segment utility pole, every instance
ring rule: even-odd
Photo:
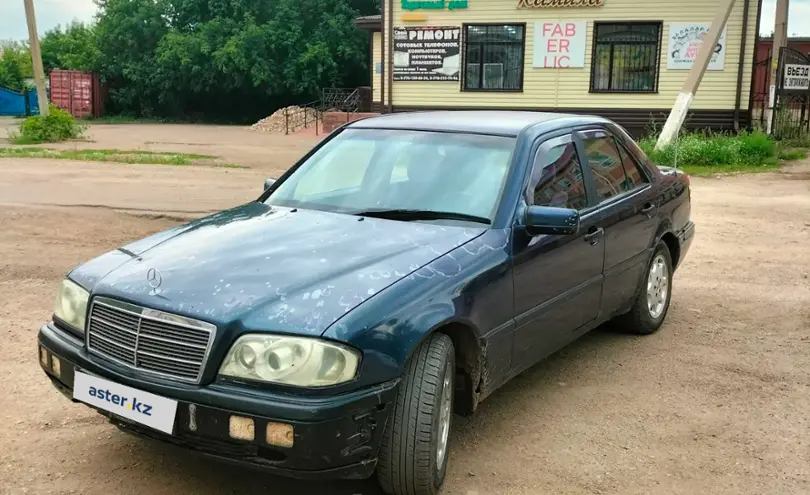
[[[718,41],[724,29],[735,0],[720,0],[716,13],[686,80],[677,98],[659,137],[655,149],[660,149],[668,145],[677,136],[689,110],[695,94],[708,66]]]
[[[773,126],[774,108],[776,104],[776,87],[779,75],[778,70],[779,60],[781,49],[787,45],[787,28],[788,20],[789,0],[777,0],[775,20],[775,25],[773,39],[770,72],[769,78],[770,84],[768,106],[766,110],[767,129],[767,133],[771,134],[773,130]]]
[[[37,29],[33,0],[24,0],[27,23],[29,32],[30,48],[35,81],[37,91],[39,110],[41,116],[45,117],[49,115],[48,99],[45,84],[45,77]]]

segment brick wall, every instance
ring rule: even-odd
[[[323,114],[322,121],[322,125],[324,133],[328,133],[332,131],[336,128],[346,123],[360,119],[380,115],[376,113],[358,113],[336,112],[327,112]]]

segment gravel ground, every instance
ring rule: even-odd
[[[810,161],[780,173],[693,180],[693,216],[698,228],[693,248],[675,278],[671,310],[664,329],[654,336],[636,337],[596,331],[518,377],[488,399],[473,418],[457,418],[452,434],[453,450],[444,494],[697,494],[810,493],[810,222]],[[38,326],[49,317],[57,283],[67,270],[86,259],[194,216],[255,198],[267,169],[245,170],[111,165],[37,160],[0,160],[0,397],[0,494],[267,494],[379,494],[373,482],[313,484],[272,477],[202,459],[176,448],[124,435],[86,407],[70,403],[52,387],[38,366],[35,343]]]

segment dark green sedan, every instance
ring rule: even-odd
[[[375,475],[386,493],[414,495],[435,494],[442,486],[451,454],[450,435],[453,413],[468,414],[503,383],[607,320],[628,331],[649,335],[661,327],[670,304],[672,280],[693,239],[689,178],[676,169],[655,167],[621,128],[598,117],[522,112],[441,112],[388,115],[354,122],[335,131],[280,178],[269,181],[257,200],[131,243],[78,266],[61,283],[52,320],[41,327],[38,337],[40,364],[55,387],[72,400],[93,407],[123,431],[180,445],[209,456],[291,477],[358,479]]]

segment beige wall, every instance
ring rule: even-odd
[[[603,7],[517,9],[518,0],[469,0],[469,9],[416,11],[427,15],[427,21],[417,23],[401,22],[401,0],[393,0],[394,26],[460,26],[464,23],[526,22],[526,36],[524,60],[524,92],[462,92],[460,82],[394,82],[392,100],[394,107],[427,106],[437,107],[466,106],[549,108],[670,108],[689,71],[667,69],[667,48],[670,22],[691,22],[710,23],[717,7],[716,2],[705,0],[604,0]],[[593,42],[593,21],[663,21],[658,94],[619,94],[589,93]],[[585,68],[553,69],[532,67],[535,21],[587,21]],[[693,104],[694,109],[734,109],[740,44],[742,32],[743,0],[737,0],[727,26],[724,71],[707,71]],[[747,110],[758,5],[758,0],[751,0],[748,23],[748,39],[744,64],[741,107]],[[384,18],[384,29],[389,26]],[[375,80],[375,92],[379,88]]]

